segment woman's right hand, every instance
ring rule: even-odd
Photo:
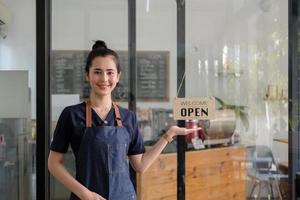
[[[64,154],[58,152],[52,151],[51,150],[49,155],[48,162],[48,167],[51,174],[56,178],[71,191],[78,197],[83,200],[104,200],[106,199],[102,197],[96,193],[95,193],[91,191],[80,183],[68,172],[64,166],[63,162],[64,160]]]
[[[106,200],[106,199],[102,197],[98,194],[94,192],[90,191],[87,192],[82,195],[82,200]]]

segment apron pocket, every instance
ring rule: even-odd
[[[108,145],[109,153],[109,173],[111,174],[116,173],[120,173],[125,171],[127,167],[126,156],[126,149],[127,145],[125,144],[111,144],[113,145]]]

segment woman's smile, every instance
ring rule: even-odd
[[[99,88],[104,90],[109,88],[111,85],[109,84],[97,84],[97,85]]]

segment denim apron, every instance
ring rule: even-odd
[[[86,101],[86,127],[76,159],[76,179],[91,191],[97,193],[108,200],[135,200],[136,196],[134,188],[129,175],[129,166],[127,156],[128,149],[130,141],[130,135],[125,127],[123,127],[118,106],[113,101],[113,106],[115,114],[117,126],[92,126],[92,110],[90,101]],[[79,198],[75,194],[71,193],[70,200],[78,200]]]

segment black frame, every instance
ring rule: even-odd
[[[136,0],[128,0],[128,51],[129,61],[128,65],[129,67],[129,71],[128,75],[129,75],[128,79],[129,83],[128,104],[128,108],[133,111],[135,112],[136,110],[136,76],[137,72],[136,63]]]
[[[128,0],[128,57],[129,55],[128,62],[129,69],[128,78],[129,83],[128,102],[128,108],[133,111],[136,112],[136,100],[137,102],[136,93],[137,89],[136,88],[136,81],[137,83],[136,76],[137,72],[136,63],[136,0]],[[136,189],[136,174],[134,169],[133,169],[130,164],[130,176],[134,186]]]
[[[37,190],[36,198],[39,200],[41,199],[46,200],[50,200],[49,178],[49,174],[47,164],[49,149],[50,127],[50,119],[51,121],[50,112],[50,105],[51,101],[50,90],[50,67],[49,69],[50,61],[50,36],[51,32],[50,25],[50,20],[51,6],[49,0],[36,0],[36,80],[37,88],[36,103],[37,101],[36,110],[36,128],[37,132],[36,159],[37,166],[36,167],[36,192]]]
[[[185,97],[185,0],[176,0],[177,6],[177,85],[178,97],[181,98]],[[185,157],[186,145],[184,136],[177,136],[177,200],[185,200]],[[185,121],[180,119],[177,123],[179,127],[185,127]]]
[[[300,30],[300,2],[297,0],[289,0],[289,10],[288,14],[289,20],[289,50],[288,81],[289,100],[288,104],[289,120],[289,134],[288,138],[289,142],[288,146],[289,158],[289,170],[289,181],[291,189],[291,199],[296,199],[299,192],[299,185],[296,189],[297,172],[300,172],[300,154],[299,150],[300,142],[300,87],[300,70],[299,66],[300,62],[299,55],[300,57],[300,52],[298,52],[300,37],[297,35]]]
[[[46,200],[50,199],[49,180],[49,174],[47,166],[47,160],[49,151],[50,133],[50,113],[51,109],[50,82],[50,74],[51,26],[51,0],[36,0],[36,61],[37,107],[36,105],[37,113],[37,146],[36,150],[37,162],[36,171],[37,177],[36,182],[37,200],[41,199]],[[296,188],[296,173],[300,171],[300,150],[299,152],[300,141],[300,71],[297,66],[300,64],[299,55],[297,50],[300,39],[297,35],[297,31],[300,31],[300,15],[299,17],[300,3],[298,0],[289,0],[289,80],[288,88],[289,92],[289,125],[293,124],[295,121],[294,126],[289,126],[289,174],[290,187],[292,188],[292,199],[296,199],[298,190]],[[134,111],[136,110],[136,90],[135,86],[136,80],[136,0],[128,0],[128,14],[129,34],[128,38],[130,75],[131,79],[130,83],[129,108]],[[183,82],[182,89],[179,93],[177,97],[185,97],[185,81],[181,79],[184,77],[185,69],[185,0],[176,0],[177,6],[177,68],[178,72],[177,83],[177,89],[182,81]],[[185,195],[185,186],[184,182],[185,168],[185,153],[186,145],[184,141],[184,137],[179,137],[177,149],[178,157],[178,173],[177,175],[178,181],[177,185],[178,189],[178,194],[177,199],[184,199]],[[184,121],[178,121],[178,126],[184,126]]]

